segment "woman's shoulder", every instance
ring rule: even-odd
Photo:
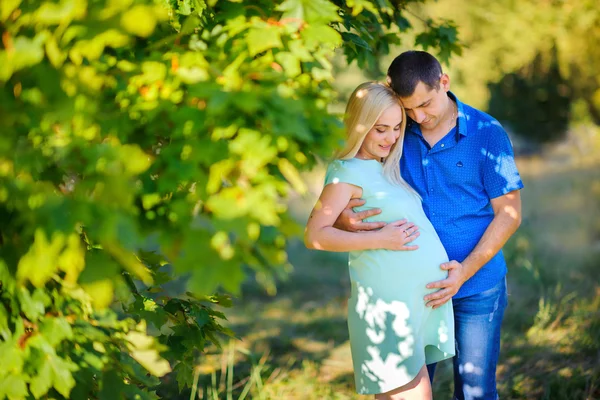
[[[335,159],[331,161],[330,161],[328,165],[328,169],[331,170],[337,170],[352,169],[354,166],[354,162],[353,164],[352,159],[345,160],[341,159]]]
[[[331,183],[337,183],[339,182],[357,185],[360,180],[361,172],[358,163],[354,162],[354,159],[343,160],[337,159],[330,162],[327,168],[325,179],[326,184]]]

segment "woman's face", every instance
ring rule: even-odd
[[[402,119],[402,111],[400,105],[393,105],[384,111],[373,127],[368,133],[364,140],[362,145],[357,154],[357,157],[363,159],[374,159],[379,160],[388,156],[394,143],[397,141],[400,135],[400,130]]]

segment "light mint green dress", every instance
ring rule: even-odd
[[[384,178],[382,164],[375,160],[362,160],[354,158],[349,160],[336,160],[329,165],[324,184],[348,183],[361,187],[366,204],[358,209],[381,208],[382,213],[369,220],[390,222],[405,218],[419,227],[420,236],[411,243],[419,246],[418,250],[410,251],[372,250],[349,252],[349,271],[351,283],[351,296],[348,302],[348,324],[356,387],[359,394],[374,394],[387,392],[404,385],[414,379],[423,365],[440,361],[454,356],[454,321],[451,301],[436,309],[426,307],[423,297],[434,290],[426,289],[425,284],[447,278],[447,271],[441,270],[440,265],[449,260],[436,232],[424,212],[420,199],[403,187],[392,184]]]

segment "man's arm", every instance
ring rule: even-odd
[[[365,204],[365,200],[357,198],[353,198],[348,203],[344,209],[339,215],[333,224],[333,228],[341,231],[350,232],[365,232],[380,229],[386,226],[386,222],[364,222],[363,220],[367,218],[381,213],[381,209],[375,208],[358,212],[354,212],[352,208],[361,206]],[[403,230],[410,230],[412,233],[405,245],[399,248],[394,248],[394,250],[409,251],[418,249],[417,245],[410,245],[411,242],[421,235],[417,228],[411,221],[404,220],[394,221],[392,224]]]
[[[420,235],[417,228],[414,224],[401,221],[396,221],[386,225],[380,230],[352,232],[337,229],[333,226],[335,221],[351,199],[360,196],[362,192],[362,188],[346,183],[339,183],[326,185],[308,220],[305,231],[305,245],[311,249],[339,252],[374,249],[387,249],[392,250],[415,249],[419,247],[406,245]]]
[[[340,214],[333,225],[335,228],[349,232],[354,232],[376,230],[381,228],[386,225],[385,222],[365,222],[362,220],[381,213],[381,209],[377,208],[374,208],[359,212],[354,212],[353,208],[361,206],[366,203],[364,199],[352,198],[348,203],[344,209]]]
[[[451,299],[453,295],[457,293],[461,286],[498,253],[510,237],[515,233],[521,222],[521,202],[520,191],[516,190],[490,200],[494,211],[494,218],[475,247],[462,263],[455,260],[442,264],[441,268],[449,271],[446,279],[428,284],[426,288],[440,288],[437,292],[429,294],[424,298],[428,305],[435,309]]]

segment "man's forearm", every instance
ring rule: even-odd
[[[492,221],[485,231],[479,242],[467,257],[461,262],[454,260],[442,264],[441,268],[448,271],[448,277],[443,280],[430,283],[426,287],[430,289],[438,288],[438,291],[425,296],[426,305],[435,308],[439,307],[451,299],[460,289],[463,284],[496,255],[519,226],[521,221],[521,203],[519,191],[514,191],[491,200],[494,216]]]
[[[521,215],[520,210],[515,210],[505,206],[506,209],[499,210],[476,246],[462,263],[464,270],[465,281],[471,277],[497,254],[512,235],[515,233],[521,222]]]

